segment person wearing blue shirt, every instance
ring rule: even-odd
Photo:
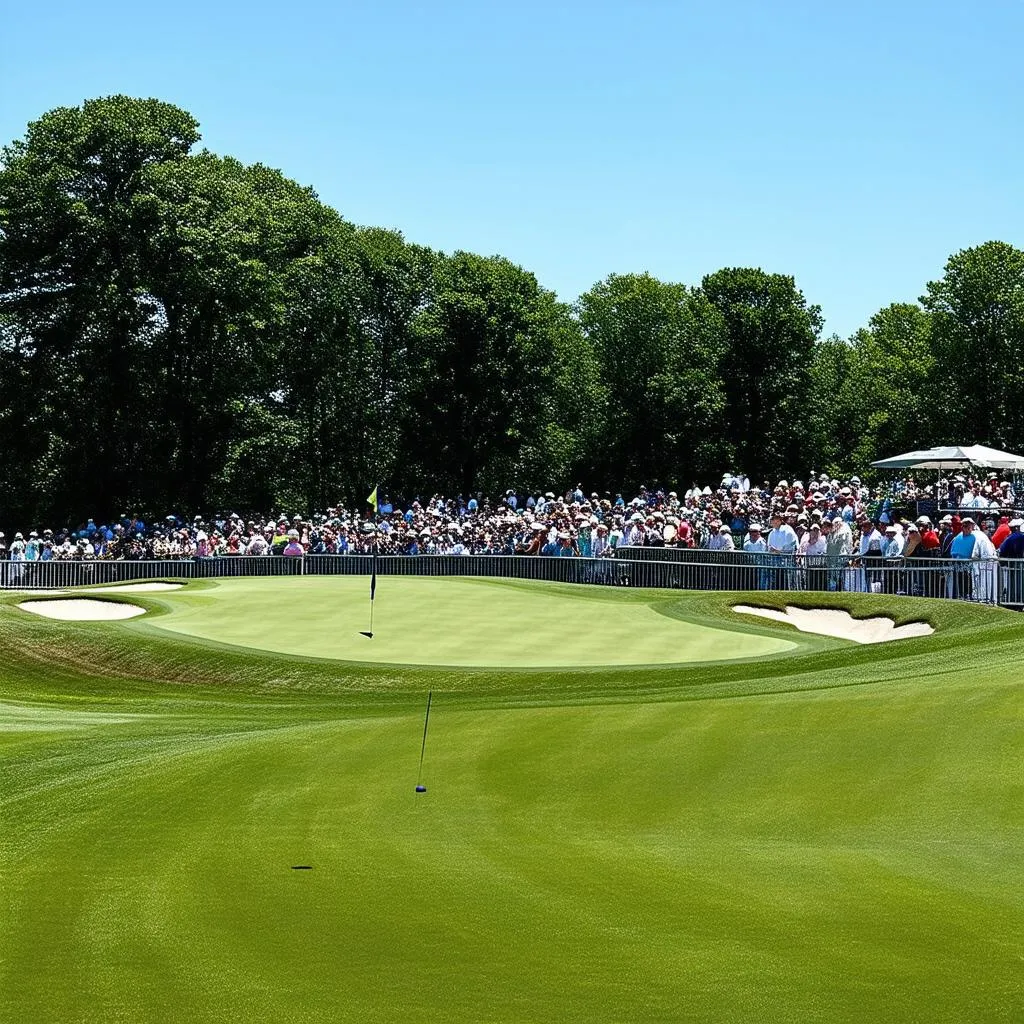
[[[975,522],[971,517],[965,517],[961,524],[961,532],[954,537],[951,545],[950,554],[952,559],[962,562],[970,562],[974,556],[977,543],[974,533]],[[969,599],[972,595],[973,591],[971,567],[962,567],[958,566],[954,568],[953,579],[953,598]]]

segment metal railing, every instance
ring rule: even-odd
[[[791,556],[669,548],[621,548],[616,558],[583,558],[488,555],[382,555],[377,558],[378,575],[457,576],[509,578],[582,584],[700,590],[860,592],[956,599],[1024,609],[1024,560],[954,560],[930,558],[899,560]],[[374,564],[371,554],[294,556],[241,556],[151,561],[90,561],[0,562],[0,589],[62,590],[99,584],[113,585],[144,580],[182,580],[244,576],[369,575]]]

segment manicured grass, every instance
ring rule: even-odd
[[[756,627],[729,612],[731,603],[785,604],[788,596],[604,591],[514,585],[497,593],[573,596],[590,612],[610,601],[625,617],[653,603],[679,622],[737,629],[730,637],[775,637],[798,645],[776,657],[678,667],[467,671],[350,665],[210,644],[157,629],[174,611],[141,623],[73,624],[37,620],[0,600],[0,1021],[1016,1021],[1024,1004],[1024,709],[1024,620],[1010,613],[934,602],[851,596],[805,597],[803,602],[932,621],[935,636],[868,648],[805,636],[768,622]],[[435,689],[422,796],[414,794],[425,690]],[[130,599],[162,613],[188,594]]]
[[[168,614],[152,621],[161,628],[217,642],[287,654],[389,664],[476,667],[545,667],[667,664],[764,656],[794,650],[795,644],[777,637],[730,632],[659,613],[659,608],[677,605],[671,593],[650,593],[650,603],[621,602],[612,588],[594,589],[590,601],[557,585],[533,584],[528,588],[507,580],[399,577],[381,578],[374,603],[374,635],[372,640],[361,633],[370,625],[367,578],[308,576],[282,579],[241,578],[218,581],[205,590],[167,595]]]

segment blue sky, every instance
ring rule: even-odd
[[[1021,202],[1024,2],[999,0],[978,4],[935,2],[605,2],[334,2],[83,3],[9,4],[0,19],[0,140],[10,141],[44,110],[112,92],[155,97],[184,106],[200,121],[204,144],[215,151],[281,168],[357,223],[387,226],[434,248],[505,254],[569,301],[608,273],[646,270],[664,279],[692,283],[721,266],[753,265],[794,275],[809,301],[822,305],[827,329],[847,336],[889,301],[915,300],[952,252],[994,238],[1024,246],[1024,206]]]

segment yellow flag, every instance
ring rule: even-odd
[[[373,509],[375,514],[378,512],[378,488],[376,485],[368,497],[367,502]]]

